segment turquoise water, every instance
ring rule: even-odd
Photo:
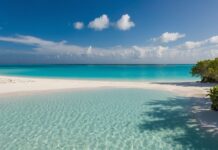
[[[183,150],[192,149],[199,150],[203,149],[214,150],[218,148],[218,138],[204,132],[198,125],[192,114],[188,111],[194,102],[186,98],[178,97],[171,93],[157,91],[133,89],[97,89],[99,90],[66,91],[55,93],[38,93],[29,95],[11,96],[7,96],[1,97],[0,106],[0,149],[5,150],[15,150],[19,149],[24,150],[60,150],[58,149],[71,150],[128,150]]]
[[[154,81],[165,80],[163,81],[170,80],[176,81],[179,80],[187,81],[194,80],[199,80],[191,76],[190,71],[193,65],[29,65],[23,66],[0,66],[0,75],[26,76],[34,77],[38,77],[61,78],[75,78],[98,79],[112,79],[117,80],[115,79],[122,80],[145,80]]]

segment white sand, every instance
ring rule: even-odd
[[[22,92],[32,92],[36,91],[55,90],[65,89],[86,88],[99,88],[103,87],[120,88],[140,88],[145,89],[160,90],[172,92],[176,93],[182,96],[195,97],[201,97],[205,95],[207,93],[208,87],[204,87],[199,83],[195,85],[189,83],[193,83],[191,82],[181,82],[177,83],[175,82],[169,83],[171,82],[165,83],[156,83],[137,81],[116,81],[86,80],[82,80],[68,79],[70,80],[62,79],[50,79],[34,78],[18,77],[0,76],[0,94],[4,94]]]
[[[209,84],[205,84],[194,82],[167,82],[163,83],[159,82],[153,83],[149,82],[137,81],[113,81],[83,80],[79,80],[71,79],[73,80],[59,79],[48,79],[34,78],[18,77],[0,76],[0,95],[6,94],[19,93],[39,91],[69,89],[100,88],[104,87],[113,88],[137,88],[144,89],[161,90],[166,91],[173,92],[181,96],[196,98],[201,99],[205,97],[209,88],[214,85]],[[209,104],[205,104],[207,101],[202,101],[193,108],[193,112],[198,119],[202,126],[203,127],[212,132],[215,131],[218,133],[218,120],[217,113],[210,110]]]

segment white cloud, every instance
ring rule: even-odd
[[[160,37],[156,38],[153,38],[154,41],[160,41],[166,43],[170,42],[177,41],[177,40],[185,37],[185,34],[183,34],[176,32],[172,33],[168,32],[163,33]]]
[[[163,53],[167,50],[168,50],[168,47],[160,46],[159,45],[156,49],[158,58],[159,57],[162,57]]]
[[[14,37],[0,37],[0,41],[10,42],[23,44],[28,45],[36,45],[40,44],[41,45],[51,45],[55,43],[51,41],[46,41],[36,37],[32,36],[24,35],[26,36],[22,35],[18,35]]]
[[[57,53],[62,54],[60,53],[69,54],[80,54],[84,52],[83,48],[79,47],[81,46],[72,45],[68,45],[66,41],[63,40],[63,41],[58,42],[45,40],[37,37],[25,35],[18,35],[14,37],[0,37],[0,41],[10,42],[15,43],[27,45],[35,47],[33,48],[36,52],[45,54],[48,53]]]
[[[92,46],[89,46],[87,50],[87,55],[93,54],[92,53]]]
[[[126,31],[124,30],[128,30],[136,25],[135,24],[135,23],[130,20],[130,16],[127,14],[123,15],[122,16],[117,22],[116,25],[118,29],[122,30]]]
[[[94,20],[89,22],[88,27],[98,31],[100,31],[109,27],[110,25],[110,21],[108,16],[105,14],[103,14],[103,15],[99,17],[94,19]],[[122,31],[128,30],[136,25],[135,24],[133,21],[132,22],[129,15],[127,14],[124,15],[122,15],[120,19],[115,23],[111,23],[112,24],[120,30],[124,30]],[[80,29],[84,28],[84,23],[82,22],[76,22],[73,24],[75,29],[82,30]]]
[[[179,49],[194,49],[198,48],[209,47],[213,48],[215,45],[215,48],[217,43],[218,45],[218,36],[213,36],[209,38],[204,40],[198,41],[186,41],[184,44],[177,46]]]
[[[110,23],[109,19],[107,15],[104,14],[98,18],[96,18],[92,21],[90,22],[88,26],[90,28],[94,28],[92,29],[100,31],[107,28],[108,28]]]
[[[185,42],[184,46],[189,49],[197,48],[204,44],[204,42],[199,41],[195,42],[191,41],[186,41],[188,42]]]
[[[211,43],[218,44],[218,36],[214,36],[208,39],[210,40],[207,40]]]
[[[45,40],[37,37],[31,36],[22,35],[18,35],[13,37],[8,37],[0,36],[0,41],[16,43],[33,47],[28,49],[31,51],[22,51],[22,53],[19,51],[12,51],[14,52],[7,51],[9,53],[16,56],[20,54],[23,55],[24,53],[29,54],[33,53],[34,57],[41,56],[34,60],[40,61],[42,56],[44,56],[54,63],[58,58],[58,62],[63,63],[125,63],[194,63],[201,59],[207,59],[211,58],[218,57],[218,45],[210,42],[209,38],[205,40],[193,42],[192,41],[188,41],[180,45],[173,46],[169,47],[160,45],[146,46],[136,46],[138,45],[127,47],[119,46],[107,48],[101,48],[90,46],[89,47],[79,46],[73,44],[69,44],[65,41],[58,41],[60,42]],[[2,55],[5,51],[0,51],[0,59]],[[29,58],[24,57],[25,60]]]
[[[82,22],[75,22],[73,25],[75,29],[79,30],[83,29],[84,25],[84,23]]]

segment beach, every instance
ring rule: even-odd
[[[207,93],[207,92],[212,85],[212,84],[205,84],[194,82],[158,82],[136,81],[129,81],[95,80],[73,79],[60,79],[38,78],[20,77],[6,76],[0,76],[0,94],[20,93],[25,92],[47,91],[52,90],[76,89],[93,88],[133,88],[147,89],[156,90],[161,90],[175,93],[181,96],[192,97],[205,97]]]
[[[109,89],[134,89],[145,90],[145,92],[148,90],[156,91],[160,91],[172,93],[178,96],[178,100],[181,97],[189,99],[197,102],[192,106],[190,111],[194,116],[197,120],[200,127],[209,133],[216,136],[218,133],[218,120],[216,116],[216,113],[210,110],[210,102],[206,98],[209,88],[214,84],[205,84],[198,82],[164,82],[132,81],[128,81],[106,80],[71,79],[45,78],[19,77],[9,76],[0,76],[0,97],[5,95],[8,97],[21,94],[23,96],[28,95],[32,93],[36,93],[36,95],[43,95],[44,93],[40,94],[40,92],[45,92],[49,91],[49,93],[60,91],[82,91],[85,89],[104,89],[102,88]],[[181,105],[183,101],[181,98]],[[167,105],[164,107],[168,107],[168,103]]]
[[[209,89],[214,85],[212,84],[207,84],[196,82],[156,82],[124,81],[120,81],[98,80],[93,80],[71,79],[60,79],[38,78],[20,77],[4,76],[0,76],[0,96],[4,95],[24,93],[39,92],[47,91],[62,90],[84,89],[101,88],[130,88],[143,89],[158,90],[170,92],[177,94],[179,96],[194,98],[205,98],[207,94]],[[209,110],[209,104],[205,105],[206,102],[202,102],[202,106],[195,106],[193,112],[197,114],[198,118],[204,127],[211,129],[211,127],[218,127],[218,119],[215,118],[214,113]],[[211,121],[213,125],[209,125]],[[196,112],[200,112],[199,114]],[[213,115],[209,114],[212,113]]]

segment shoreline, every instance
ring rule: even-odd
[[[213,85],[208,83],[205,87],[205,84],[194,82],[173,82],[175,81],[170,82],[166,82],[160,81],[156,82],[144,81],[123,81],[113,80],[115,81],[109,80],[99,80],[77,79],[71,79],[37,78],[24,77],[6,76],[0,76],[0,95],[5,94],[19,93],[28,92],[47,91],[58,90],[65,90],[95,88],[100,88],[104,87],[109,88],[138,88],[143,89],[158,90],[172,92],[179,95],[179,96],[192,97],[202,97],[206,95],[209,88]]]
[[[95,80],[73,79],[60,79],[38,78],[21,77],[7,76],[0,76],[0,96],[6,96],[25,94],[23,95],[28,95],[34,92],[44,92],[48,91],[50,92],[66,90],[78,90],[102,88],[133,88],[164,91],[169,92],[175,93],[176,95],[198,100],[195,106],[189,111],[192,112],[199,123],[206,131],[214,134],[218,134],[218,122],[217,113],[210,110],[210,102],[206,100],[207,91],[208,91],[210,87],[215,84],[208,84],[197,82],[152,82],[130,81],[121,81],[99,80]]]

